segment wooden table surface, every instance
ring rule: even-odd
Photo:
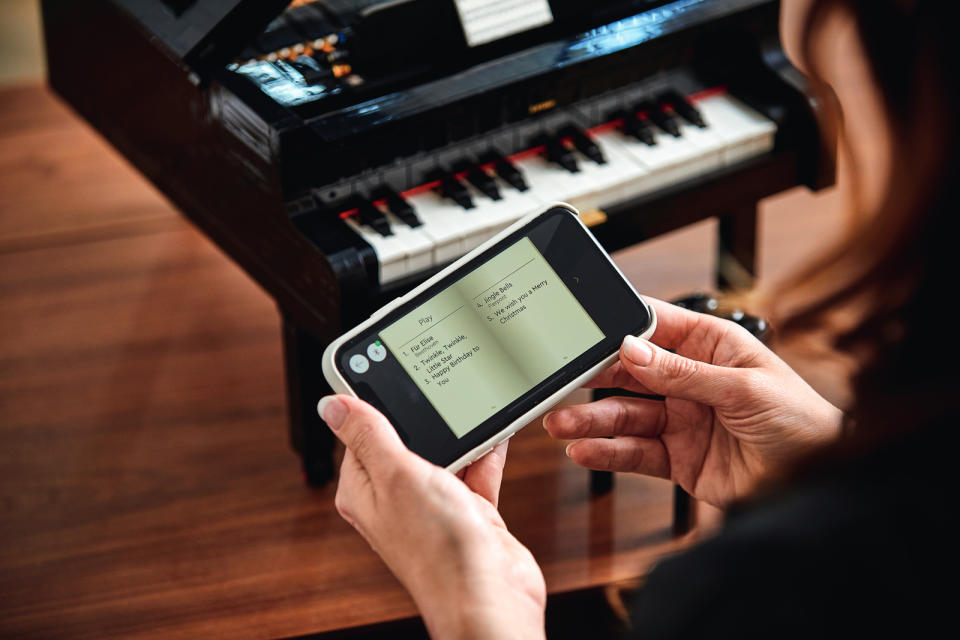
[[[307,489],[287,440],[279,322],[271,300],[83,123],[42,86],[0,90],[0,637],[96,638],[229,636],[235,638],[287,637],[414,616],[413,603],[366,544],[334,511],[334,487]],[[563,447],[534,425],[513,439],[502,494],[504,520],[542,565],[550,593],[569,592],[643,575],[657,558],[678,547],[670,535],[671,486],[665,481],[619,476],[613,494],[591,499],[587,474],[564,458]],[[667,297],[710,286],[713,224],[709,222],[622,253],[617,259],[642,291]],[[781,273],[834,233],[835,196],[791,193],[764,206],[760,266],[769,276]],[[811,207],[821,228],[811,237]]]

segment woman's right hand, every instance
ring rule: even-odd
[[[587,386],[621,388],[639,393],[666,396],[664,401],[622,397],[614,397],[554,411],[545,417],[544,426],[554,438],[581,439],[567,447],[567,453],[576,464],[593,469],[636,472],[671,479],[697,498],[720,507],[746,495],[762,477],[810,449],[825,444],[839,435],[842,413],[810,387],[790,367],[752,335],[736,323],[648,298],[659,320],[651,342],[628,336],[621,347],[619,361]]]

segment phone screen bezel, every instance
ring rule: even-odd
[[[617,351],[625,334],[639,335],[649,327],[653,319],[647,306],[590,233],[569,209],[555,206],[516,230],[348,339],[335,350],[333,357],[336,368],[355,393],[385,414],[410,449],[438,465],[446,466],[484,442],[547,399],[555,392]],[[528,237],[604,334],[603,339],[555,373],[482,422],[459,439],[390,352],[383,362],[371,363],[381,376],[358,374],[349,369],[348,360],[372,341],[378,340],[381,331],[524,237]]]

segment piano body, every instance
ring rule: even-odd
[[[559,199],[577,205],[601,242],[612,251],[714,215],[719,218],[718,282],[722,286],[740,286],[753,270],[757,200],[799,184],[817,190],[833,182],[834,150],[817,125],[820,107],[802,75],[785,59],[778,37],[779,3],[766,0],[388,0],[42,0],[51,85],[274,298],[282,315],[292,443],[302,457],[308,481],[318,485],[332,477],[332,438],[313,409],[326,388],[320,370],[320,353],[331,339],[518,218]]]

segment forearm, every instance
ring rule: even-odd
[[[541,573],[527,550],[510,538],[509,554],[495,551],[501,544],[483,544],[474,539],[474,552],[445,563],[437,556],[429,571],[408,572],[405,582],[421,613],[432,639],[498,639],[538,640],[544,638],[545,587]]]
[[[455,639],[460,640],[541,640],[545,638],[544,607],[527,596],[506,590],[496,597],[492,594],[482,596],[470,592],[452,595],[445,603],[434,601],[427,603],[417,602],[430,635],[435,640]]]

